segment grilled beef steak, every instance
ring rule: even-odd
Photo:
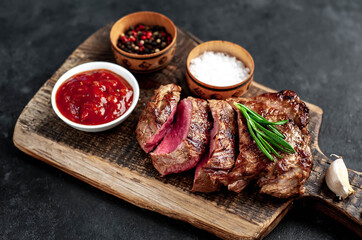
[[[304,193],[304,184],[308,178],[313,165],[308,128],[309,116],[309,110],[304,102],[293,92],[288,90],[275,93],[267,93],[251,98],[231,98],[226,101],[218,100],[210,100],[208,104],[205,100],[189,97],[183,100],[179,104],[181,88],[173,83],[159,88],[146,106],[139,119],[136,131],[136,136],[140,145],[147,153],[158,147],[150,154],[153,164],[162,176],[169,174],[182,172],[193,168],[199,161],[203,157],[196,169],[193,187],[192,191],[208,192],[217,191],[222,185],[226,185],[230,191],[239,192],[252,181],[256,180],[260,188],[260,192],[280,198],[286,198]],[[242,114],[233,104],[235,102],[241,103],[273,122],[288,119],[286,124],[277,126],[297,153],[291,154],[278,151],[282,158],[275,157],[275,161],[270,161],[260,150],[250,135],[245,118]],[[235,159],[237,149],[234,143],[239,135],[239,156]],[[210,133],[211,123],[209,117],[210,108],[214,122],[213,127]],[[209,142],[209,134],[211,138],[208,152],[204,154]],[[236,121],[234,109],[237,113]]]
[[[180,99],[180,95],[181,87],[174,84],[170,84],[166,85],[162,85],[157,89],[152,97],[141,114],[139,120],[136,130],[136,137],[142,149],[147,153],[153,150],[158,144],[162,139],[169,128],[174,118],[175,112],[176,114],[177,105]]]
[[[290,121],[284,125],[278,127],[281,132],[286,136],[286,141],[288,141],[295,150],[296,154],[288,154],[280,151],[282,159],[278,159],[274,162],[270,161],[259,149],[251,137],[247,128],[246,122],[241,112],[234,107],[238,114],[239,142],[239,147],[240,153],[233,169],[224,180],[228,182],[228,189],[239,193],[251,180],[258,179],[258,184],[261,188],[260,192],[281,198],[285,198],[301,194],[305,191],[303,186],[309,175],[313,165],[313,161],[310,148],[310,138],[308,130],[309,110],[303,101],[302,102],[296,93],[287,90],[276,93],[267,93],[248,99],[245,98],[231,99],[227,100],[232,106],[235,101],[243,104],[263,116],[268,120],[273,122],[287,119]]]
[[[213,119],[213,127],[210,133],[210,140],[209,151],[199,163],[196,168],[194,182],[192,190],[202,192],[211,192],[219,190],[221,183],[219,177],[227,175],[234,165],[236,155],[235,142],[237,134],[237,127],[234,109],[226,101],[220,100],[209,100],[209,105]]]
[[[205,100],[188,97],[180,102],[177,109],[176,118],[174,122],[162,141],[152,154],[151,152],[151,157],[154,167],[160,172],[162,176],[169,174],[182,172],[193,168],[199,161],[201,156],[204,152],[209,141],[209,132],[211,125],[209,118],[209,108],[207,103]]]

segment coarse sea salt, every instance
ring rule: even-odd
[[[242,82],[249,76],[250,70],[249,68],[245,67],[244,63],[240,61],[234,57],[224,53],[220,52],[207,51],[199,56],[191,60],[189,67],[190,73],[200,81],[207,84],[220,87],[231,86]]]

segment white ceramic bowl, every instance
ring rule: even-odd
[[[70,126],[76,129],[87,132],[98,132],[107,130],[112,128],[116,126],[125,120],[131,113],[134,109],[137,104],[139,97],[139,92],[140,92],[138,83],[134,76],[126,69],[119,65],[113,63],[105,62],[90,62],[83,64],[79,65],[71,69],[61,76],[56,83],[52,91],[51,100],[52,106],[57,116]],[[110,122],[102,124],[96,125],[87,125],[76,123],[70,120],[61,114],[57,107],[56,102],[55,96],[58,89],[64,82],[74,75],[86,71],[94,70],[96,69],[104,69],[109,70],[123,77],[132,87],[134,91],[133,99],[132,103],[130,107],[123,115],[116,119]]]

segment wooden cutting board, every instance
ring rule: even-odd
[[[239,194],[224,190],[216,193],[206,194],[191,192],[194,170],[161,178],[154,168],[148,155],[143,152],[137,142],[134,131],[140,114],[153,92],[160,84],[175,83],[183,87],[183,97],[191,94],[187,87],[185,79],[185,65],[188,52],[201,41],[185,31],[178,29],[177,49],[174,58],[168,67],[156,73],[140,75],[136,75],[141,89],[141,98],[135,110],[126,121],[114,129],[100,133],[86,133],[73,129],[60,120],[52,110],[50,99],[52,89],[59,77],[74,66],[91,61],[105,61],[114,62],[109,41],[110,23],[92,35],[74,51],[57,71],[41,88],[31,100],[20,115],[15,127],[13,140],[15,145],[24,152],[58,168],[102,190],[136,205],[191,224],[226,239],[256,239],[265,237],[279,222],[291,207],[294,199],[279,199],[257,193],[254,186],[249,186]],[[310,131],[312,139],[312,151],[314,159],[314,167],[306,185],[306,193],[302,198],[308,199],[307,204],[315,206],[343,223],[362,236],[362,221],[361,214],[362,206],[361,173],[349,170],[350,181],[356,193],[340,203],[324,184],[324,172],[331,162],[318,148],[318,136],[323,111],[318,107],[309,103],[310,112]],[[245,97],[247,97],[273,90],[254,82]]]

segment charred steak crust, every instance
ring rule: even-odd
[[[160,144],[155,151],[150,154],[154,167],[164,176],[168,174],[182,172],[193,168],[199,161],[206,148],[209,141],[209,132],[211,125],[209,117],[209,108],[207,103],[205,100],[188,97],[182,101],[179,105],[177,112],[176,120],[162,142]],[[168,149],[170,145],[175,145],[175,149]],[[179,136],[183,134],[183,131],[186,131],[184,136]],[[179,129],[185,129],[180,132],[179,134]]]
[[[235,141],[237,133],[237,129],[235,113],[234,111],[226,101],[220,100],[209,100],[209,105],[215,123],[217,120],[218,130],[213,138],[215,146],[211,148],[210,156],[212,156],[208,162],[205,166],[206,168],[210,169],[226,171],[228,172],[233,167],[235,159],[236,154],[235,145]]]
[[[253,97],[254,100],[262,101],[268,106],[272,107],[276,109],[283,109],[288,116],[288,118],[293,120],[301,129],[305,127],[309,124],[309,109],[303,101],[299,97],[294,91],[288,90],[284,90],[276,93],[266,93]]]
[[[188,97],[187,100],[191,101],[192,107],[190,129],[187,136],[185,143],[187,149],[189,154],[190,158],[194,159],[198,159],[194,166],[195,166],[200,159],[202,153],[204,153],[208,143],[209,143],[209,132],[211,127],[211,123],[209,114],[210,110],[207,101],[198,98]]]
[[[254,179],[258,179],[258,184],[261,188],[260,192],[281,198],[287,198],[305,193],[303,185],[308,178],[313,165],[313,161],[310,146],[310,138],[308,130],[309,116],[309,110],[305,103],[294,92],[289,90],[285,90],[277,93],[267,93],[248,99],[245,98],[227,99],[230,104],[237,102],[244,104],[270,121],[277,121],[285,119],[289,119],[289,123],[278,127],[286,136],[286,140],[292,145],[296,152],[295,154],[288,154],[280,152],[283,159],[276,159],[275,163],[268,160],[258,148],[248,132],[246,122],[241,113],[234,107],[238,114],[239,142],[239,147],[240,153],[237,159],[234,167],[225,180],[229,182],[228,189],[239,193],[248,183]]]
[[[218,191],[222,183],[219,180],[229,172],[234,165],[236,155],[235,142],[237,135],[237,129],[235,113],[231,106],[226,101],[220,100],[209,100],[209,105],[212,115],[214,124],[210,134],[210,144],[208,153],[204,160],[200,162],[196,169],[193,187],[192,191],[207,192]]]
[[[155,92],[155,93],[145,107],[139,118],[138,124],[136,128],[136,137],[142,149],[147,153],[153,150],[162,139],[173,120],[174,115],[176,111],[178,102],[179,102],[180,98],[181,87],[174,84],[169,84],[167,85],[161,85]]]

